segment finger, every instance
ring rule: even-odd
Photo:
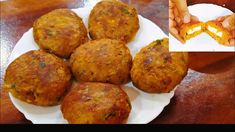
[[[173,12],[175,17],[179,16],[179,13],[177,8],[174,8]]]
[[[231,15],[227,15],[225,16],[221,16],[216,19],[216,20],[221,22],[225,20],[226,18],[230,16]]]
[[[169,9],[174,8],[175,4],[171,1],[173,0],[170,0],[169,3]]]
[[[230,47],[231,46],[235,46],[235,39],[231,39],[229,42]],[[235,50],[235,49],[234,48],[234,50]]]
[[[183,12],[185,13],[181,13],[183,14],[181,15],[183,19],[184,24],[185,23],[189,23],[191,21],[189,12]]]
[[[174,0],[174,2],[176,6],[179,11],[188,11],[186,0]]]
[[[179,13],[184,23],[189,23],[190,21],[190,13],[189,13],[187,5],[186,0],[174,0]]]
[[[223,27],[227,29],[230,29],[230,24],[228,20],[229,19],[225,19],[222,23]]]
[[[173,27],[171,28],[170,29],[171,33],[174,34],[178,34],[178,30],[174,27]]]
[[[178,26],[182,25],[182,21],[180,17],[176,17],[175,20]]]
[[[194,16],[195,15],[191,15],[191,21],[196,22],[200,21],[199,20],[198,17]]]
[[[170,19],[174,19],[174,16],[173,9],[169,9],[169,17]]]
[[[220,22],[224,20],[225,18],[225,16],[221,16],[217,18],[216,21],[220,21]]]
[[[235,30],[232,30],[231,32],[232,36],[231,34],[232,37],[230,38],[235,38]]]
[[[176,22],[174,20],[170,19],[169,20],[169,27],[172,28],[170,27],[175,27],[176,26]]]
[[[181,37],[180,35],[179,37],[178,30],[174,28],[171,28],[170,31],[171,34],[178,40],[182,43],[186,43],[185,42]]]
[[[231,39],[225,43],[225,45],[230,46],[235,46],[235,39]],[[235,49],[234,48],[234,50],[235,50]]]
[[[229,30],[234,30],[235,28],[235,14],[234,14],[232,15],[231,15],[226,18],[225,19],[222,23],[223,27],[227,28]]]

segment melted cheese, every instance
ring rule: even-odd
[[[187,33],[190,34],[192,34],[196,32],[201,30],[201,26],[198,26],[194,28],[189,30]]]
[[[222,32],[218,32],[218,30],[216,28],[209,26],[206,28],[211,32],[215,34],[220,37],[222,37],[223,32],[222,34]]]

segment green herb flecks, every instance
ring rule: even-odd
[[[131,14],[128,9],[124,8],[122,8],[121,11],[126,14],[130,15]]]
[[[56,32],[52,30],[49,29],[45,31],[47,36],[55,36],[56,34]]]
[[[107,120],[115,116],[117,114],[113,111],[109,113],[105,116],[105,118],[103,119]]]
[[[161,40],[155,40],[155,42],[156,44],[161,45],[161,44],[163,41],[163,39],[159,39]]]
[[[14,82],[11,86],[11,88],[14,88],[12,89],[16,88],[16,84]]]
[[[39,64],[40,68],[45,68],[46,66],[46,64],[45,63],[40,61]]]

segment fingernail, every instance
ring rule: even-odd
[[[223,27],[228,28],[230,26],[229,22],[225,20],[225,21],[222,22]]]
[[[183,19],[184,23],[189,23],[190,21],[190,15],[188,14],[186,15],[185,15]]]

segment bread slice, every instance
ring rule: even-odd
[[[220,22],[213,20],[206,22],[205,25],[205,32],[208,34],[219,43],[225,45],[226,42],[228,42],[228,40],[232,37],[231,32],[224,28]]]
[[[182,25],[180,28],[181,28],[180,33],[180,35],[185,41],[197,36],[197,35],[201,34],[204,30],[205,26],[203,25],[206,25],[202,22],[190,22],[192,23],[187,23]]]

